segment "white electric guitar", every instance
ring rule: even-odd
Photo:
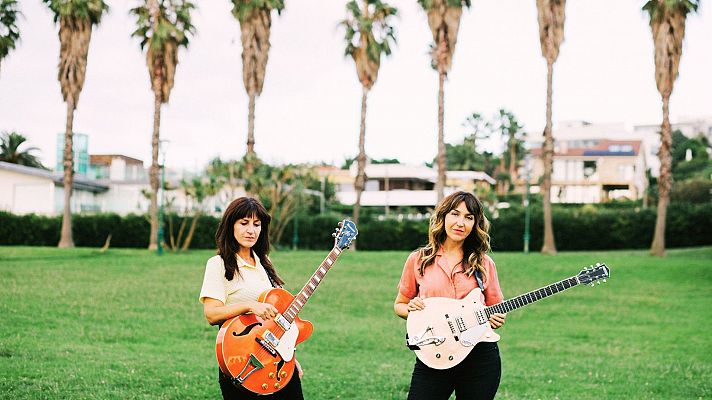
[[[436,369],[448,369],[458,364],[465,359],[475,345],[480,342],[496,342],[501,337],[493,331],[487,319],[494,313],[506,313],[580,284],[591,284],[605,282],[610,275],[609,268],[604,264],[599,263],[594,266],[584,269],[577,275],[494,305],[486,307],[480,303],[480,288],[475,289],[461,300],[441,297],[433,297],[424,299],[425,306],[423,310],[410,312],[407,319],[406,345],[415,352],[418,358],[429,367]]]

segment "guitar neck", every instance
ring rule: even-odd
[[[283,315],[291,324],[299,313],[333,265],[336,260],[342,251],[338,247],[334,247],[332,250],[307,282],[294,299]]]
[[[553,295],[580,284],[577,276],[573,276],[539,289],[523,294],[519,296],[485,308],[487,318],[495,313],[506,313]]]

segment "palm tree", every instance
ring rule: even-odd
[[[19,30],[16,24],[17,17],[20,13],[17,4],[17,0],[0,0],[0,62],[8,55],[9,51],[14,49],[16,44],[20,37]]]
[[[73,182],[73,118],[83,86],[86,74],[87,59],[93,25],[99,24],[102,16],[109,8],[102,0],[42,0],[55,15],[54,21],[59,24],[60,56],[58,77],[60,84],[63,98],[67,106],[67,110],[63,160],[64,209],[59,247],[74,247],[72,232],[71,208],[70,206]]]
[[[278,15],[284,7],[284,0],[231,0],[233,4],[232,14],[239,22],[241,29],[241,38],[243,49],[242,55],[243,69],[243,81],[249,99],[248,110],[248,123],[246,161],[248,171],[252,171],[256,157],[254,147],[255,142],[254,135],[255,105],[256,98],[262,93],[270,44],[271,12],[277,10]]]
[[[366,162],[365,143],[367,100],[368,93],[375,83],[379,72],[381,55],[385,53],[386,57],[391,54],[391,44],[395,42],[394,29],[390,21],[397,13],[397,9],[379,0],[352,0],[346,5],[347,17],[340,24],[345,27],[346,56],[351,56],[355,62],[358,78],[362,86],[361,115],[359,141],[359,152],[357,158],[358,172],[355,180],[356,198],[353,217],[356,224],[358,224],[359,218],[361,196],[365,186],[365,166]]]
[[[156,249],[158,244],[157,233],[158,235],[157,195],[159,187],[159,169],[158,158],[160,138],[159,134],[161,105],[168,102],[170,94],[174,84],[175,73],[178,61],[178,47],[187,47],[189,42],[188,36],[194,33],[194,28],[191,22],[190,12],[196,7],[187,0],[147,0],[144,4],[131,9],[130,13],[136,17],[138,28],[131,35],[141,39],[141,49],[146,48],[146,58],[152,90],[154,94],[154,118],[152,140],[152,162],[149,173],[151,189],[149,210],[151,227],[150,232],[149,249]]]
[[[551,178],[553,167],[553,160],[554,146],[552,132],[552,117],[553,65],[558,57],[560,46],[564,39],[565,5],[565,0],[536,0],[538,15],[539,30],[542,53],[547,63],[547,88],[546,111],[546,123],[544,131],[544,142],[542,156],[544,167],[542,182],[543,209],[544,221],[544,233],[542,253],[552,255],[556,254],[556,249],[553,228],[551,204]]]
[[[663,257],[665,252],[665,235],[666,215],[672,183],[671,168],[672,163],[670,151],[672,143],[672,136],[669,118],[669,102],[678,73],[679,64],[682,52],[686,19],[688,13],[697,11],[699,0],[649,0],[642,8],[649,13],[654,44],[655,76],[657,88],[662,98],[663,119],[660,132],[661,138],[661,144],[658,155],[660,159],[660,172],[658,182],[658,198],[657,215],[654,236],[650,250],[652,255]]]
[[[444,196],[444,189],[446,182],[446,158],[444,138],[444,85],[446,77],[452,63],[463,6],[470,8],[471,0],[418,0],[418,2],[427,13],[428,21],[433,37],[434,42],[431,46],[432,67],[438,72],[439,78],[438,107],[438,143],[437,162],[438,174],[436,187],[438,203]]]
[[[47,169],[32,152],[38,150],[38,148],[33,146],[22,150],[18,149],[28,140],[24,136],[15,132],[3,132],[2,136],[0,139],[0,161],[16,164],[43,169]]]

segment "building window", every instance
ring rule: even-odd
[[[596,161],[591,160],[591,161],[586,160],[588,161],[583,161],[583,174],[584,178],[589,178],[593,176],[596,173],[597,167]]]

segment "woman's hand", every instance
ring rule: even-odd
[[[489,319],[490,324],[493,329],[497,329],[505,324],[506,314],[498,313],[496,313],[491,315]]]
[[[271,304],[258,302],[255,301],[250,304],[249,311],[255,315],[265,320],[270,320],[274,318],[278,314],[278,310]]]
[[[303,375],[303,370],[300,364],[296,358],[295,359],[295,364],[298,374],[299,378],[302,379]]]
[[[425,305],[422,299],[422,298],[416,296],[408,302],[407,307],[407,309],[409,313],[413,311],[423,310],[425,307]]]

